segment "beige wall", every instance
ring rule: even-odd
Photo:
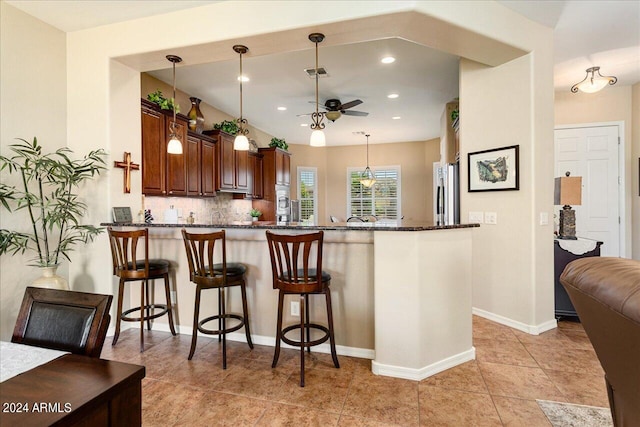
[[[378,167],[399,165],[401,169],[401,192],[402,214],[407,220],[433,222],[433,203],[432,178],[433,162],[439,161],[439,138],[427,141],[383,144],[369,144],[369,165],[374,170]],[[347,168],[352,167],[364,169],[366,165],[366,149],[365,145],[316,148],[296,144],[289,147],[291,154],[291,169],[293,177],[291,189],[292,197],[297,197],[297,179],[296,168],[300,166],[316,167],[318,172],[319,190],[318,216],[320,223],[329,221],[329,216],[333,215],[344,221],[347,217]]]
[[[555,97],[555,126],[592,123],[619,122],[624,122],[624,156],[625,204],[626,230],[624,239],[625,257],[632,257],[632,235],[636,235],[633,229],[640,226],[634,227],[634,201],[637,197],[637,172],[634,176],[632,171],[637,171],[637,155],[633,156],[632,152],[638,152],[638,140],[631,137],[634,126],[632,118],[632,86],[612,86],[594,94],[563,92],[556,92]],[[636,124],[639,118],[635,117]]]
[[[640,163],[640,83],[636,83],[632,88],[632,144],[631,164],[632,168],[631,176],[632,186],[632,222],[633,226],[632,233],[632,258],[640,261]]]
[[[35,136],[46,151],[53,151],[66,145],[67,120],[66,109],[66,49],[64,33],[0,1],[0,74],[1,78],[0,153],[4,156],[11,156],[8,145],[16,142],[13,138],[23,138],[30,141]],[[41,274],[36,268],[24,267],[33,256],[33,252],[22,255],[3,255],[0,259],[0,339],[6,341],[10,339],[25,287]],[[0,228],[29,232],[30,225],[22,211],[12,215],[0,206]],[[10,176],[4,171],[0,176],[1,183],[10,184],[17,183],[17,175]],[[59,274],[67,276],[67,267],[63,265]]]
[[[505,208],[499,208],[498,224],[480,236],[488,252],[479,254],[486,263],[474,263],[474,305],[502,320],[534,329],[553,321],[553,291],[551,231],[534,220],[540,212],[552,212],[552,170],[548,158],[553,146],[553,126],[552,31],[526,19],[495,2],[474,2],[472,9],[467,2],[322,1],[312,2],[242,2],[228,1],[128,22],[99,27],[67,34],[67,143],[70,148],[84,151],[93,147],[104,147],[119,158],[123,151],[132,151],[133,158],[140,158],[140,73],[166,66],[165,55],[171,53],[193,58],[193,64],[231,58],[230,41],[252,45],[252,51],[265,54],[308,48],[307,34],[312,31],[323,30],[328,44],[351,43],[383,37],[401,37],[476,61],[497,66],[478,71],[475,66],[461,66],[460,82],[462,158],[469,151],[516,143],[521,143],[523,170],[520,196],[504,194],[466,194],[463,177],[462,209],[464,218],[470,207],[483,211],[493,210],[507,202]],[[108,262],[110,256],[106,239],[104,235],[83,252],[83,259],[69,266],[70,281],[77,288],[113,293],[115,288]],[[108,179],[98,182],[91,190],[89,221],[96,223],[108,218],[110,206],[124,204],[138,209],[140,202],[140,177],[133,185],[133,194],[123,194],[121,174],[109,173]],[[36,22],[28,22],[28,32],[37,32],[37,44],[44,48],[35,55],[46,53],[52,39]],[[24,37],[25,29],[12,24],[11,37]],[[32,104],[37,99],[21,96],[10,102]],[[216,19],[223,15],[244,16],[242,21]],[[180,31],[149,31],[150,28],[184,28]],[[3,32],[8,19],[3,5]],[[54,125],[53,132],[64,129],[64,125]],[[33,91],[25,84],[21,88],[28,94]],[[478,307],[475,298],[480,295],[484,297]],[[64,79],[53,84],[64,85]],[[48,102],[47,113],[53,112]]]

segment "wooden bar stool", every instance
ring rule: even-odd
[[[272,369],[277,366],[280,350],[281,342],[300,348],[300,386],[304,388],[304,348],[309,352],[311,347],[325,342],[329,339],[332,358],[336,368],[340,367],[336,352],[330,290],[331,275],[322,270],[323,231],[299,235],[280,235],[266,231],[272,267],[273,283],[273,288],[279,290],[279,296],[275,354],[272,364]],[[300,298],[300,323],[282,328],[284,296],[289,294],[298,294]],[[326,301],[328,327],[311,322],[309,314],[309,298],[310,294],[324,294]],[[296,340],[286,337],[287,333],[298,328],[300,332],[300,340]],[[311,329],[319,330],[324,333],[319,339],[311,340]]]
[[[250,348],[253,349],[250,332],[246,293],[246,286],[244,278],[246,271],[246,265],[239,263],[226,263],[226,239],[224,230],[210,233],[189,233],[183,228],[182,233],[189,266],[190,279],[196,286],[196,295],[194,313],[192,341],[188,359],[192,360],[196,347],[198,331],[210,335],[217,335],[222,340],[223,352],[223,369],[226,369],[226,334],[236,331],[244,326],[247,342]],[[218,289],[218,314],[199,321],[201,294],[203,289]],[[225,288],[239,286],[241,291],[243,314],[226,313],[226,299]],[[219,251],[221,251],[221,263],[214,263],[214,254],[216,250],[216,244],[219,244]],[[214,320],[218,320],[218,330],[206,329],[205,324]],[[232,326],[227,326],[227,319],[236,319],[238,323]]]
[[[148,240],[148,228],[130,231],[115,231],[112,227],[108,227],[108,231],[113,263],[113,274],[119,277],[118,302],[116,320],[116,328],[112,344],[116,344],[119,337],[121,321],[140,321],[140,351],[144,352],[144,322],[147,321],[147,328],[151,331],[151,320],[167,314],[171,332],[175,337],[176,333],[174,325],[170,294],[169,277],[169,261],[162,259],[149,259]],[[124,284],[132,281],[142,281],[140,306],[123,311]],[[159,279],[164,278],[166,304],[156,304],[150,301],[149,280]],[[144,258],[138,258],[138,247],[141,239],[143,240]],[[140,311],[140,317],[131,317],[127,315],[136,311]],[[155,310],[162,310],[156,314]]]

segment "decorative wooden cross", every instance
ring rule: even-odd
[[[124,169],[124,193],[131,193],[131,170],[139,170],[140,166],[139,164],[136,164],[131,161],[131,152],[124,152],[124,158],[122,162],[114,161],[114,167],[116,167]]]

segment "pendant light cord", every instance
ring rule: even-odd
[[[243,134],[243,75],[242,56],[242,52],[239,53],[240,57],[240,122],[239,124],[240,130],[239,134]]]

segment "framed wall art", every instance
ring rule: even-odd
[[[469,153],[468,154],[468,192],[519,190],[519,145],[512,146]]]

